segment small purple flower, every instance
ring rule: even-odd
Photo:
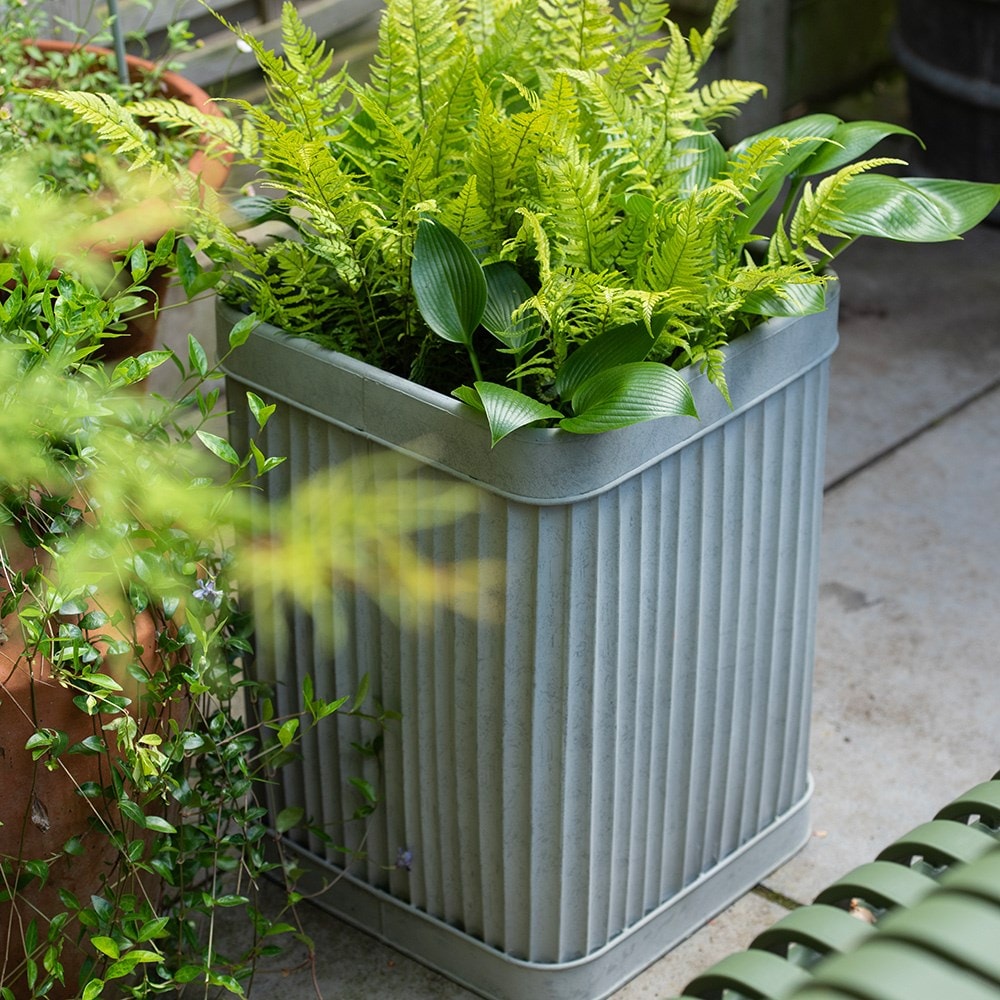
[[[218,589],[214,580],[210,579],[203,580],[199,578],[197,581],[197,586],[192,593],[195,598],[208,602],[214,607],[218,607],[222,599],[222,592]]]
[[[396,869],[408,872],[412,870],[413,856],[412,850],[406,848],[400,847],[397,853],[397,857],[395,865]]]

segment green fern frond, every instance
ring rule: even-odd
[[[429,92],[432,109],[422,141],[433,144],[436,153],[432,167],[433,174],[455,189],[462,181],[461,173],[468,147],[468,137],[473,127],[481,85],[478,73],[477,58],[472,46],[460,37],[456,42],[454,57]]]
[[[441,209],[441,221],[480,257],[484,257],[491,249],[491,229],[489,219],[480,202],[476,177],[470,175],[457,196],[444,204]]]
[[[717,80],[694,91],[692,95],[692,112],[708,125],[722,118],[731,117],[737,113],[741,106],[765,89],[762,84],[747,81],[729,80]]]
[[[545,42],[547,56],[543,65],[582,70],[599,69],[608,62],[608,54],[615,42],[614,25],[602,0],[538,0],[538,29]]]
[[[455,41],[458,36],[456,28],[460,13],[459,0],[406,0],[390,4],[382,18],[379,31],[379,45],[370,67],[370,82],[365,91],[369,103],[378,104],[384,112],[411,134],[423,129],[434,109],[430,96],[436,81],[447,72],[456,54]]]
[[[660,35],[668,18],[671,5],[665,0],[626,0],[618,5],[618,12],[612,15],[616,42],[615,49],[615,59],[631,54],[637,54],[645,58],[661,43]]]
[[[188,103],[180,100],[161,98],[153,98],[127,104],[127,110],[135,117],[177,130],[183,135],[190,137],[206,136],[216,140],[219,146],[233,151],[246,158],[254,156],[257,152],[254,129],[248,129],[232,118],[206,114]]]
[[[533,89],[540,85],[534,68],[536,48],[539,43],[537,26],[538,0],[512,0],[498,10],[493,0],[479,0],[470,6],[466,22],[479,58],[480,71],[484,80],[491,81],[510,75]],[[493,26],[493,35],[485,36],[491,21]]]
[[[552,255],[549,239],[545,230],[543,217],[538,213],[526,207],[519,207],[516,214],[521,218],[521,225],[516,234],[503,248],[503,259],[515,259],[520,248],[529,248],[538,266],[538,279],[540,283],[549,282],[552,274]]]
[[[571,71],[571,75],[581,84],[584,97],[599,128],[602,153],[608,157],[612,174],[609,179],[622,194],[636,192],[651,192],[654,187],[654,178],[663,172],[663,162],[666,146],[656,118],[646,114],[644,108],[636,106],[626,94],[615,88],[605,75],[594,72]]]
[[[713,9],[709,25],[704,34],[700,34],[696,31],[692,31],[690,35],[690,48],[696,71],[700,72],[714,52],[720,38],[726,29],[729,21],[739,4],[739,0],[717,0]]]
[[[643,273],[648,288],[663,290],[672,288],[685,289],[700,297],[707,286],[711,285],[715,266],[714,251],[715,247],[714,228],[721,216],[721,211],[711,211],[712,200],[701,192],[679,204],[668,204],[661,206],[651,238],[652,248]]]
[[[618,223],[616,208],[601,184],[601,176],[596,166],[573,144],[560,149],[560,154],[546,159],[539,165],[542,176],[543,210],[547,212],[554,235],[553,244],[563,267],[588,271],[600,271],[608,264],[615,246],[614,232]]]
[[[39,89],[32,91],[35,95],[65,108],[95,129],[102,140],[107,143],[114,155],[127,157],[130,161],[130,169],[158,167],[158,148],[154,138],[141,125],[128,110],[106,94],[77,91],[58,91]]]
[[[698,83],[697,70],[685,38],[675,23],[668,21],[669,42],[665,57],[651,76],[650,83],[654,89],[650,96],[664,100],[664,110],[669,114],[687,106],[690,100],[690,93]]]

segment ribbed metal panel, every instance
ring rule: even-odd
[[[259,646],[258,671],[281,678],[287,708],[307,673],[327,698],[354,691],[367,672],[376,698],[404,715],[387,733],[380,769],[349,746],[373,734],[355,720],[341,719],[336,737],[308,738],[301,765],[282,781],[278,805],[301,804],[337,844],[365,853],[353,862],[315,836],[301,845],[311,854],[511,957],[549,967],[583,958],[606,948],[798,807],[808,794],[807,749],[828,366],[820,357],[771,395],[742,408],[628,479],[572,502],[525,503],[479,489],[474,513],[420,533],[423,551],[445,561],[478,555],[506,563],[503,621],[475,620],[438,608],[401,630],[367,596],[345,589],[335,604],[292,612],[284,639]],[[267,426],[266,452],[291,457],[268,477],[271,493],[286,493],[311,471],[368,455],[397,453],[307,411],[283,404]],[[345,792],[350,776],[367,776],[383,799],[368,822],[351,821],[358,802]],[[450,475],[397,454],[399,467],[433,497]],[[318,645],[312,622],[340,615],[344,630],[335,655]],[[704,907],[705,920],[729,900],[723,887]],[[412,872],[392,867],[401,847],[413,852]],[[230,393],[251,382],[233,376]]]

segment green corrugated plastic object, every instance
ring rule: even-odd
[[[794,910],[756,938],[747,951],[727,957],[691,981],[680,1000],[813,1000],[998,1000],[1000,996],[1000,773],[990,781],[979,784],[940,810],[934,820],[919,826],[884,849],[873,862],[858,867],[821,892],[813,905]],[[875,918],[874,926],[847,913],[852,904],[865,906]]]

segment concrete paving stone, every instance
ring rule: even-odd
[[[756,893],[750,893],[739,900],[693,935],[612,995],[611,1000],[664,1000],[678,996],[688,983],[711,965],[732,953],[746,948],[755,936],[781,918],[788,911],[778,904]]]
[[[1000,390],[995,390],[826,495],[821,563],[811,769],[817,786],[811,815],[817,833],[803,852],[765,881],[767,885],[801,902],[808,902],[831,881],[872,857],[891,841],[932,816],[943,805],[978,782],[990,778],[1000,766],[1000,622],[997,603],[1000,554]]]
[[[315,965],[309,962],[306,947],[289,936],[277,937],[274,941],[284,948],[280,955],[262,961],[248,993],[249,1000],[303,1000],[321,998],[329,1000],[474,1000],[474,994],[329,914],[317,906],[305,903],[296,908],[303,932],[314,940],[316,948]],[[219,947],[235,952],[252,930],[240,910],[219,913],[217,937],[223,944]],[[263,912],[275,915],[281,910],[282,894],[275,885],[264,881],[258,903]]]
[[[914,245],[862,239],[834,263],[841,280],[841,343],[831,362],[830,422],[827,442],[826,483],[832,483],[948,412],[955,405],[1000,381],[1000,339],[997,335],[1000,312],[1000,227],[983,225],[961,240],[938,244]]]

